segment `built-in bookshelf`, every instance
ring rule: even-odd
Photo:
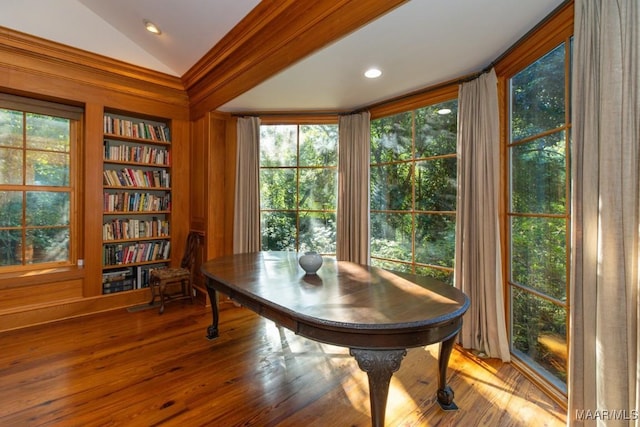
[[[125,291],[147,287],[150,269],[166,266],[171,259],[171,132],[167,121],[106,112],[104,118],[103,187],[103,226],[102,241],[103,269],[102,278],[103,294]]]

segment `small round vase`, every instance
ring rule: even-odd
[[[311,275],[316,274],[317,270],[322,266],[323,260],[321,256],[316,252],[305,252],[305,255],[300,256],[299,261],[300,265],[307,275]]]

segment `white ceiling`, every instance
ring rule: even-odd
[[[562,0],[412,0],[359,30],[306,58],[219,108],[229,112],[326,110],[339,111],[355,109],[479,71],[486,67],[564,1]],[[1,0],[0,5],[0,25],[30,34],[176,76],[181,76],[192,66],[252,9],[258,4],[258,0]],[[163,32],[160,36],[151,35],[143,28],[143,18],[156,22]],[[375,80],[365,79],[362,75],[366,68],[376,65],[382,69],[383,76]]]

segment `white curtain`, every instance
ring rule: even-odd
[[[237,123],[236,185],[235,192],[233,247],[234,253],[243,253],[259,251],[261,246],[260,225],[259,170],[259,153],[260,121],[259,117],[248,117],[246,118],[238,118]]]
[[[572,148],[572,260],[570,298],[571,305],[568,394],[569,398],[568,424],[576,425],[638,426],[637,416],[640,405],[638,306],[639,279],[638,274],[640,229],[639,216],[640,88],[639,81],[640,33],[639,0],[576,0],[573,55],[572,120],[573,137]]]
[[[460,86],[458,105],[458,186],[456,234],[455,285],[469,296],[471,304],[465,316],[459,339],[463,347],[475,350],[487,356],[509,361],[510,356],[504,312],[499,219],[499,193],[500,149],[499,120],[497,93],[497,79],[493,69],[475,79]]]
[[[363,264],[369,264],[369,205],[370,123],[370,116],[368,112],[339,117],[338,205],[337,222],[337,259]]]

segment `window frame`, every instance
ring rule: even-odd
[[[441,215],[454,218],[454,225],[457,220],[457,210],[449,211],[438,211],[418,209],[416,203],[416,177],[415,172],[418,164],[431,161],[436,161],[444,159],[455,159],[457,168],[458,151],[452,153],[421,157],[416,157],[416,112],[422,109],[439,105],[448,102],[458,102],[457,91],[453,92],[447,87],[433,93],[429,93],[422,97],[418,97],[399,104],[395,104],[395,108],[387,108],[377,114],[372,114],[371,122],[387,117],[411,113],[411,152],[409,158],[401,160],[397,159],[390,162],[372,163],[370,158],[370,170],[374,167],[403,164],[409,164],[411,179],[411,207],[402,210],[374,209],[370,206],[370,218],[373,213],[386,214],[407,214],[411,216],[411,260],[398,260],[375,256],[372,250],[370,257],[372,265],[377,265],[383,268],[389,268],[394,265],[403,265],[408,268],[407,272],[420,274],[418,270],[440,272],[448,277],[452,285],[455,264],[449,267],[433,264],[417,262],[416,245],[417,215]],[[456,120],[456,136],[457,134],[457,118]]]
[[[507,213],[510,208],[510,168],[509,150],[510,136],[510,94],[509,82],[511,78],[565,41],[568,47],[573,33],[574,12],[573,1],[562,5],[525,36],[495,62],[495,69],[498,80],[498,88],[500,104],[501,146],[501,205],[500,212],[502,235],[502,245],[504,301],[505,314],[511,349],[511,337],[510,276],[510,241],[508,237],[510,232],[510,218]],[[512,364],[561,406],[567,406],[567,393],[547,379],[512,352]],[[566,124],[569,134],[571,129],[570,118],[570,79],[565,79]],[[571,304],[569,290],[570,252],[567,246],[567,288],[566,292],[567,320],[570,315]],[[570,173],[570,158],[567,163],[567,187],[571,186]],[[567,321],[567,348],[571,339],[568,320]],[[571,65],[569,60],[565,65],[566,75],[569,76]],[[566,216],[570,218],[570,204],[568,200]]]
[[[55,186],[24,184],[0,184],[0,191],[18,191],[24,193],[31,191],[47,191],[65,193],[69,193],[69,218],[68,227],[69,231],[68,254],[67,260],[61,261],[54,261],[26,264],[24,255],[25,248],[22,248],[22,264],[0,266],[0,274],[23,273],[29,271],[37,272],[41,271],[45,272],[56,268],[77,266],[80,250],[80,219],[81,215],[79,207],[78,196],[80,169],[79,161],[83,128],[83,108],[76,106],[68,105],[10,94],[0,93],[0,108],[18,111],[24,114],[30,113],[60,118],[69,119],[69,181],[67,186]],[[20,227],[24,238],[24,231],[30,228],[23,223]],[[22,150],[26,150],[23,144]]]
[[[336,140],[336,163],[334,166],[318,165],[300,165],[300,146],[301,142],[300,137],[301,133],[300,130],[302,126],[318,126],[329,125],[336,126],[336,135],[339,135],[338,128],[338,120],[336,115],[324,116],[292,117],[261,117],[260,127],[265,126],[296,126],[296,165],[284,166],[273,166],[263,167],[261,163],[259,166],[260,172],[264,169],[295,169],[295,175],[296,203],[295,209],[264,209],[260,202],[260,222],[261,250],[265,250],[262,243],[263,233],[263,226],[262,215],[266,212],[282,212],[295,214],[296,218],[295,224],[296,230],[294,245],[296,251],[300,251],[300,212],[317,213],[326,213],[333,214],[337,221],[337,209],[338,169],[339,141]],[[301,209],[299,204],[300,182],[301,170],[319,170],[335,170],[336,198],[335,196],[336,204],[335,209]],[[323,255],[328,256],[336,256],[335,251],[333,252],[318,252]],[[337,240],[333,245],[337,248]]]

